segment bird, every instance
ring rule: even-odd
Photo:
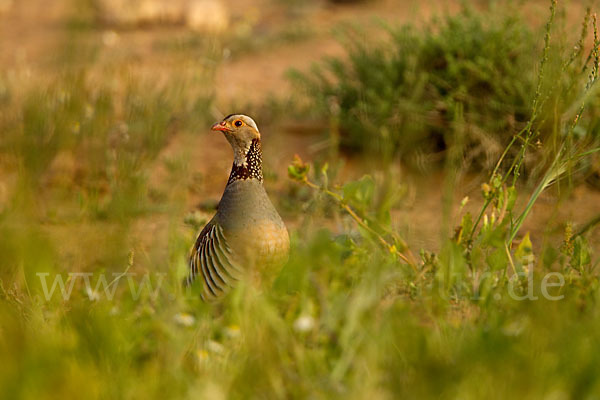
[[[197,238],[190,254],[188,276],[184,281],[184,285],[189,287],[198,281],[202,282],[201,298],[206,302],[220,301],[241,280],[249,279],[252,283],[260,285],[271,280],[288,258],[290,244],[289,233],[281,217],[268,197],[263,184],[261,135],[255,121],[249,116],[242,114],[231,114],[212,126],[213,131],[222,132],[233,149],[233,162],[230,175],[214,216],[203,228]]]

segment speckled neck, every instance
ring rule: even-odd
[[[250,147],[245,156],[245,162],[239,165],[234,162],[232,168],[228,182],[230,184],[238,180],[257,179],[259,182],[263,183],[262,162],[262,153],[260,141],[259,139],[253,139]]]

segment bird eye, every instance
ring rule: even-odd
[[[243,123],[241,120],[236,120],[234,123],[235,126],[237,127],[241,127]]]

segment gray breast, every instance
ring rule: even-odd
[[[235,181],[227,185],[218,207],[217,216],[218,221],[223,227],[227,231],[233,232],[243,230],[262,220],[268,220],[283,228],[283,222],[270,200],[261,182],[253,179]]]

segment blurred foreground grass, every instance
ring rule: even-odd
[[[260,294],[250,287],[240,287],[220,305],[208,306],[180,287],[194,230],[182,227],[192,178],[187,159],[160,158],[172,139],[181,138],[210,121],[212,84],[209,73],[202,82],[190,82],[174,77],[163,87],[108,70],[98,81],[85,63],[75,62],[48,84],[23,92],[9,84],[1,101],[0,221],[0,398],[241,398],[500,398],[595,399],[600,391],[600,329],[597,260],[586,239],[598,233],[593,225],[580,234],[567,224],[562,243],[550,237],[528,237],[520,227],[538,197],[521,186],[522,170],[533,160],[540,170],[530,176],[539,191],[559,189],[564,196],[588,174],[596,150],[598,43],[591,14],[576,50],[551,40],[559,26],[548,24],[548,44],[536,47],[521,19],[490,21],[528,39],[515,48],[494,30],[484,35],[474,19],[490,18],[477,13],[449,19],[442,29],[458,30],[496,45],[473,62],[455,59],[439,67],[444,80],[431,81],[457,91],[442,98],[450,104],[448,125],[443,130],[449,191],[461,172],[471,142],[464,136],[473,122],[507,150],[483,188],[483,204],[480,215],[464,214],[452,237],[444,241],[438,255],[427,249],[410,249],[391,223],[390,213],[400,196],[390,171],[383,180],[369,177],[337,186],[327,165],[308,165],[299,160],[288,170],[293,179],[312,188],[298,187],[286,200],[296,205],[297,228],[292,230],[292,256],[272,287]],[[473,71],[492,73],[494,85],[472,84],[490,95],[507,94],[501,102],[477,103],[468,96]],[[391,121],[359,104],[339,102],[341,122]],[[522,47],[533,46],[543,61],[527,53],[506,72],[489,59]],[[425,33],[422,40],[450,55],[462,46],[456,35]],[[515,124],[487,125],[494,118],[517,112],[523,110]],[[376,135],[377,146],[411,146],[410,137],[386,142]],[[333,214],[344,228],[337,236],[324,227]],[[403,111],[429,105],[428,101],[408,96],[414,104]],[[356,88],[359,99],[373,94]],[[361,134],[375,134],[363,123]],[[404,32],[395,37],[406,44]],[[387,87],[385,79],[374,88]],[[568,100],[560,94],[568,88]],[[347,219],[348,209],[357,215]]]

